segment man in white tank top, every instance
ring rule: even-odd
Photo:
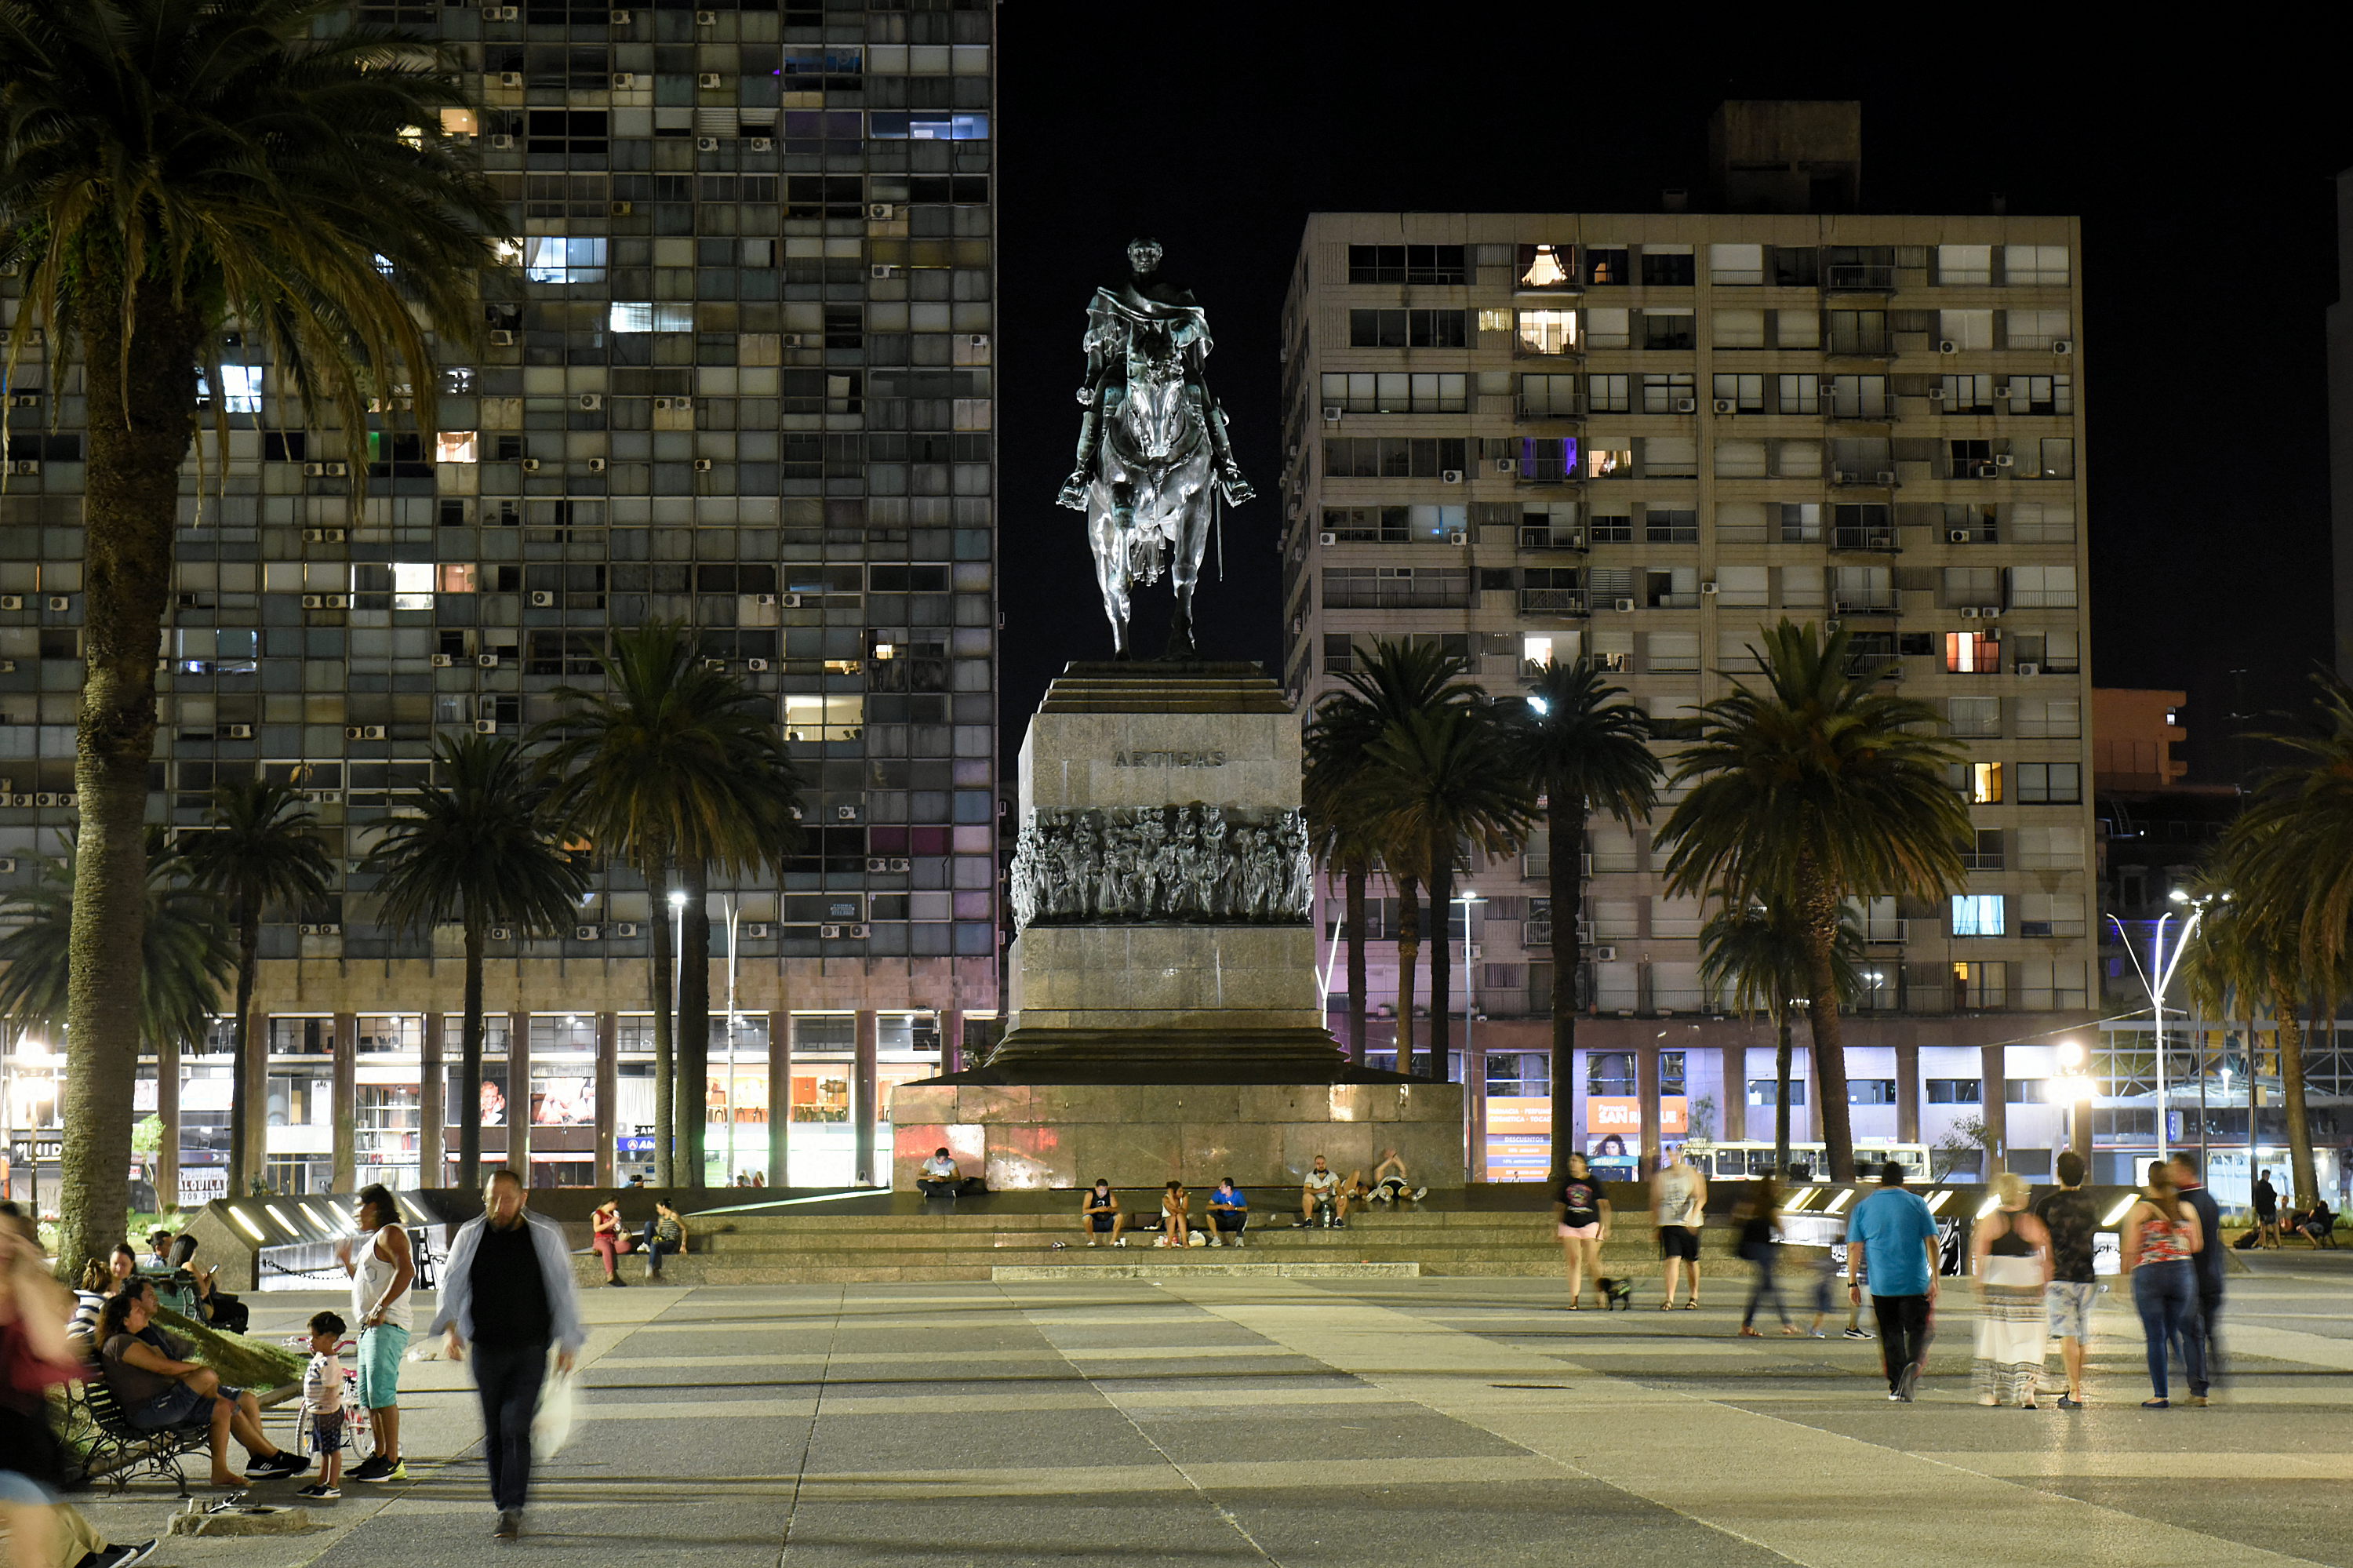
[[[398,1377],[410,1336],[415,1265],[411,1245],[392,1194],[381,1184],[370,1184],[359,1193],[357,1222],[365,1244],[356,1249],[349,1239],[339,1245],[336,1255],[353,1279],[353,1312],[360,1332],[356,1358],[359,1404],[367,1414],[373,1438],[373,1453],[349,1474],[352,1480],[370,1482],[406,1480],[399,1437]]]
[[[1652,1213],[1665,1277],[1662,1311],[1674,1307],[1682,1271],[1687,1267],[1690,1275],[1689,1293],[1683,1304],[1688,1308],[1697,1308],[1700,1278],[1699,1239],[1706,1199],[1706,1180],[1690,1162],[1679,1145],[1652,1182]]]

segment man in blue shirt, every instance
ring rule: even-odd
[[[1247,1223],[1248,1208],[1246,1194],[1235,1185],[1232,1177],[1223,1177],[1209,1201],[1209,1209],[1214,1226],[1210,1245],[1244,1246],[1243,1233]]]
[[[1935,1299],[1941,1248],[1937,1227],[1923,1199],[1905,1189],[1903,1166],[1891,1159],[1880,1170],[1881,1189],[1858,1205],[1848,1226],[1848,1263],[1851,1298],[1858,1302],[1867,1278],[1879,1330],[1890,1400],[1911,1404],[1925,1358],[1929,1314]]]

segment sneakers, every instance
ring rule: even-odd
[[[2085,1402],[2076,1398],[2070,1394],[2063,1393],[2057,1401],[2058,1408],[2064,1410],[2080,1410],[2085,1408]]]
[[[522,1510],[501,1510],[499,1514],[491,1535],[497,1540],[511,1541],[517,1539],[521,1533]]]
[[[1850,1327],[1843,1330],[1843,1338],[1852,1340],[1872,1340],[1876,1337],[1873,1333],[1857,1327]]]
[[[1233,1233],[1230,1237],[1229,1245],[1237,1248],[1242,1248],[1246,1245],[1243,1235],[1240,1233]]]
[[[289,1478],[305,1472],[309,1467],[309,1460],[301,1455],[281,1449],[269,1458],[251,1460],[246,1470],[247,1478],[256,1480],[274,1480]]]
[[[1426,1196],[1428,1190],[1426,1186],[1414,1190],[1410,1195],[1413,1200],[1419,1202]]]
[[[77,1564],[75,1568],[130,1568],[153,1553],[159,1542],[153,1539],[134,1544],[111,1545],[85,1554]]]
[[[338,1488],[321,1481],[297,1489],[296,1495],[306,1499],[318,1500],[338,1500],[342,1494]]]
[[[405,1482],[411,1478],[405,1466],[405,1461],[396,1460],[381,1468],[372,1470],[367,1467],[381,1464],[380,1457],[373,1456],[360,1470],[353,1473],[353,1478],[364,1481],[380,1483]]]

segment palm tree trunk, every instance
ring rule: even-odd
[[[1350,1063],[1362,1065],[1366,1054],[1366,969],[1364,936],[1368,874],[1361,863],[1351,863],[1344,872],[1346,959],[1348,995],[1346,1051]]]
[[[231,1196],[251,1193],[262,1166],[263,1115],[257,1107],[266,1107],[266,1075],[257,1075],[252,1037],[252,998],[258,979],[259,910],[248,907],[238,911],[238,961],[234,1026],[227,1193]]]
[[[176,1035],[158,1043],[157,1112],[160,1132],[154,1178],[159,1211],[166,1213],[178,1209],[179,1192],[181,1107],[180,1081],[182,1045]]]
[[[1819,1104],[1817,1117],[1832,1181],[1852,1182],[1855,1178],[1849,1099],[1832,949],[1839,931],[1840,909],[1834,892],[1809,869],[1800,870],[1796,906],[1805,934],[1810,1036]]]
[[[1574,1083],[1576,1025],[1579,1000],[1578,980],[1583,960],[1580,937],[1582,842],[1585,818],[1584,800],[1569,800],[1558,790],[1548,791],[1547,831],[1547,875],[1552,929],[1550,946],[1553,962],[1550,1166],[1555,1185],[1566,1178],[1565,1160],[1574,1143]]]
[[[83,336],[89,452],[84,574],[86,588],[75,779],[79,817],[70,938],[59,1268],[69,1274],[105,1254],[125,1226],[133,1114],[129,1086],[137,1067],[146,867],[143,825],[156,721],[154,666],[171,577],[180,464],[193,440],[197,323],[187,305],[173,300],[167,285],[127,280],[119,259],[95,245],[85,251],[77,323]]]
[[[1429,845],[1430,911],[1436,935],[1430,951],[1431,996],[1430,1079],[1444,1082],[1451,1078],[1451,1021],[1449,1015],[1453,947],[1451,927],[1455,845],[1451,826],[1431,830]],[[1465,1010],[1468,1016],[1470,991],[1465,974]]]
[[[2306,1104],[2304,1054],[2305,1029],[2294,994],[2284,989],[2274,996],[2273,1012],[2277,1022],[2280,1065],[2296,1202],[2306,1207],[2316,1202],[2319,1192]],[[2249,1142],[2253,1144],[2253,1116],[2251,1109]]]
[[[649,855],[644,877],[649,896],[651,952],[650,977],[655,1058],[655,1093],[652,1185],[668,1189],[674,1181],[673,1144],[676,1079],[672,913],[667,895],[668,858],[666,851],[657,850]]]
[[[1397,995],[1396,1069],[1403,1074],[1415,1075],[1417,1071],[1414,1048],[1413,1008],[1416,992],[1416,974],[1420,945],[1420,909],[1418,883],[1411,877],[1397,878],[1399,896],[1398,970]]]
[[[689,861],[680,868],[686,898],[682,912],[682,953],[677,982],[679,1011],[677,1122],[680,1184],[695,1191],[706,1186],[705,1150],[709,1115],[708,1070],[710,1041],[710,951],[711,926],[708,908],[708,867],[702,861]]]
[[[486,918],[469,909],[464,924],[464,991],[461,1030],[461,1080],[458,1118],[460,1134],[458,1187],[464,1192],[478,1192],[481,1185],[481,1087],[484,1067],[483,974],[487,939]],[[510,1095],[510,1108],[519,1103],[528,1108],[528,1087],[519,1102]]]
[[[1777,1180],[1787,1180],[1791,1161],[1793,1044],[1788,1004],[1785,1000],[1774,1008],[1777,1034],[1777,1090],[1774,1174]],[[1726,1094],[1745,1092],[1745,1085],[1727,1085]]]

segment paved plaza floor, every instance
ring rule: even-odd
[[[2140,1331],[2121,1292],[2102,1300],[2089,1411],[1983,1409],[1970,1398],[1968,1293],[1948,1288],[1920,1403],[1890,1404],[1870,1342],[1733,1338],[1746,1280],[1712,1276],[1701,1311],[1566,1312],[1556,1281],[1235,1279],[1057,1284],[593,1290],[582,1425],[537,1485],[522,1542],[493,1543],[471,1392],[463,1367],[432,1361],[406,1368],[410,1483],[387,1489],[350,1484],[308,1534],[255,1540],[167,1539],[158,1568],[417,1568],[511,1558],[555,1566],[655,1562],[687,1568],[1335,1564],[1903,1564],[2353,1563],[2353,1269],[2337,1258],[2281,1252],[2231,1282],[2232,1377],[2212,1408],[2146,1412]],[[82,1501],[116,1541],[158,1534],[174,1505],[168,1486]],[[287,1333],[328,1297],[260,1297],[256,1331]]]

